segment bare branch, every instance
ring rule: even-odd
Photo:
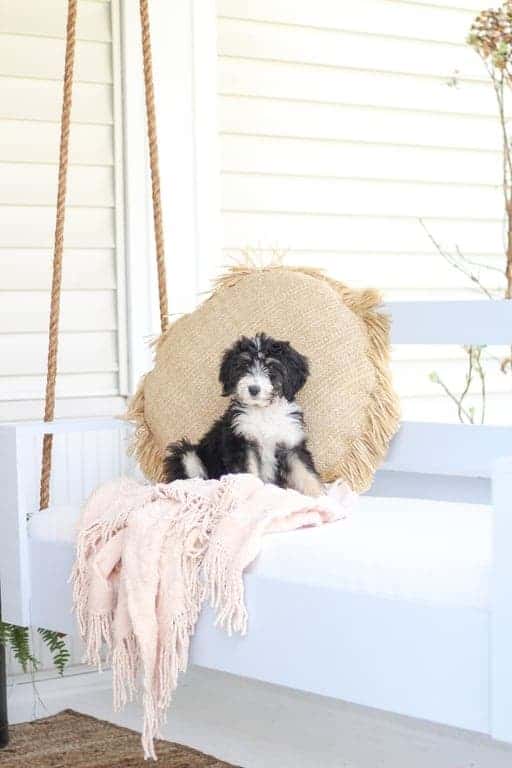
[[[421,225],[429,238],[439,253],[448,263],[467,277],[472,282],[490,299],[494,299],[493,295],[474,273],[461,266],[453,256],[444,251],[442,247],[429,230],[421,217],[419,220]]]

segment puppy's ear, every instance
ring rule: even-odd
[[[223,355],[219,372],[219,380],[222,386],[222,396],[229,396],[234,392],[238,379],[238,369],[239,357],[243,338],[225,351]]]
[[[298,391],[303,387],[309,375],[309,363],[307,358],[298,352],[287,342],[282,345],[281,359],[285,366],[286,372],[283,379],[283,394],[288,401],[293,400]]]

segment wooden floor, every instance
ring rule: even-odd
[[[164,734],[167,738],[198,748],[243,768],[509,768],[512,764],[512,746],[496,743],[482,736],[422,722],[206,670],[192,669],[183,680],[175,699]],[[76,668],[65,680],[43,679],[36,684],[41,701],[35,700],[31,682],[18,682],[9,688],[9,708],[11,722],[19,722],[68,707],[136,729],[140,726],[140,709],[134,705],[121,714],[113,714],[111,707],[110,673],[85,673]]]

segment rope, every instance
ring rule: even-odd
[[[164,241],[162,218],[158,148],[152,64],[152,58],[148,4],[148,0],[140,0],[140,9],[143,61],[144,73],[147,126],[152,187],[153,213],[158,281],[160,316],[161,329],[162,333],[166,330],[168,323],[168,305],[166,279]]]
[[[69,148],[69,140],[72,98],[72,88],[76,35],[77,0],[68,0],[68,7],[60,145],[56,216],[50,310],[48,354],[44,422],[53,422],[55,410],[55,394],[57,370],[58,342],[64,237],[65,210]],[[148,1],[140,0],[140,11],[147,123],[152,189],[153,213],[157,267],[161,331],[165,331],[168,324],[168,307],[160,184],[157,136]],[[45,432],[43,439],[42,464],[40,486],[40,510],[49,506],[53,435]]]
[[[68,0],[68,8],[62,110],[56,215],[49,329],[49,337],[44,422],[53,421],[55,409],[55,391],[57,370],[58,338],[60,311],[60,300],[62,277],[62,264],[64,240],[65,204],[66,197],[70,124],[72,101],[72,88],[76,35],[77,0]],[[49,492],[52,458],[52,434],[46,433],[43,440],[42,465],[40,487],[40,509],[46,508],[49,503]]]

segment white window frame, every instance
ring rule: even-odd
[[[155,91],[157,113],[170,317],[192,307],[208,286],[211,266],[220,262],[220,162],[218,149],[216,11],[215,0],[154,0],[150,5]],[[133,0],[122,4],[119,21],[123,91],[123,117],[126,289],[128,371],[128,391],[133,392],[141,375],[151,367],[151,352],[147,342],[159,332],[159,327],[146,130],[146,121],[141,56],[139,4]]]

